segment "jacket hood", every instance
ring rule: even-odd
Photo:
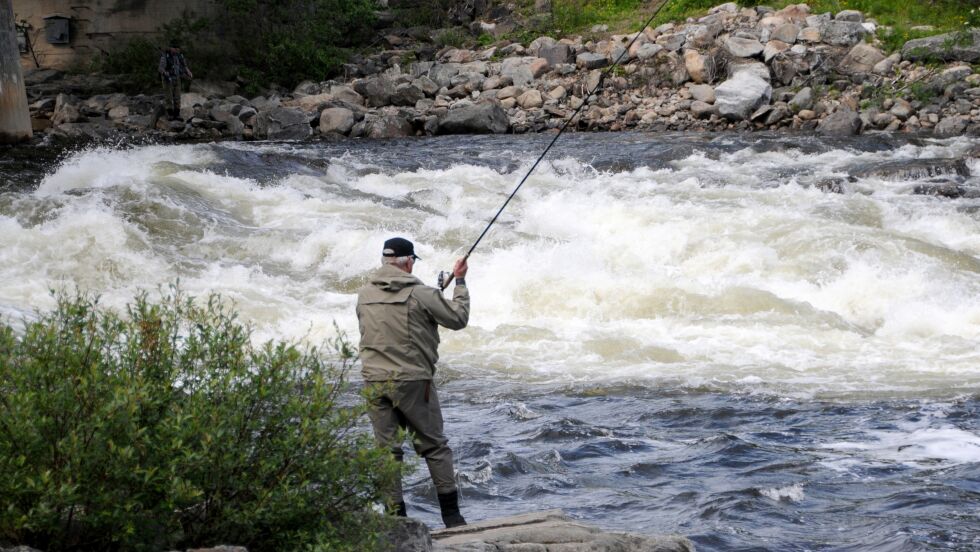
[[[382,290],[390,292],[396,292],[405,288],[422,284],[421,280],[411,274],[405,272],[391,265],[384,265],[373,273],[370,280],[370,284]]]

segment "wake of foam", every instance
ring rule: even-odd
[[[444,334],[444,361],[450,371],[490,370],[508,377],[548,380],[617,378],[723,389],[773,389],[782,393],[958,393],[977,389],[980,378],[980,219],[949,201],[907,195],[873,179],[857,183],[870,194],[827,194],[797,184],[804,170],[834,176],[849,162],[934,155],[964,147],[955,141],[946,145],[904,146],[895,152],[873,153],[833,149],[809,156],[792,151],[758,152],[748,148],[716,156],[697,151],[666,168],[607,173],[569,157],[544,165],[533,175],[471,260],[472,322],[467,331]],[[413,239],[423,260],[415,268],[429,284],[461,254],[525,169],[505,173],[470,164],[389,172],[364,170],[371,164],[350,154],[336,157],[320,175],[290,174],[269,183],[224,173],[220,160],[223,146],[154,146],[129,150],[96,150],[71,156],[34,191],[0,201],[0,303],[8,313],[51,307],[49,288],[76,285],[101,293],[108,305],[121,306],[137,291],[181,279],[182,288],[198,296],[216,290],[235,302],[260,339],[279,337],[317,342],[332,335],[334,322],[354,336],[353,293],[378,261],[378,244],[395,233]]]

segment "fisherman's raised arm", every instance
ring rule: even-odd
[[[413,295],[431,315],[438,324],[452,330],[457,330],[465,328],[468,322],[470,304],[468,290],[465,283],[465,278],[468,268],[465,260],[461,259],[457,261],[453,271],[456,281],[452,300],[447,300],[438,288],[420,287],[413,291]]]

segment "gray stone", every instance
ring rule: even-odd
[[[703,84],[697,84],[699,85],[690,86],[691,97],[695,100],[710,104],[714,103],[716,99],[715,91],[711,86]]]
[[[759,55],[763,52],[764,47],[758,40],[734,37],[730,37],[724,41],[724,48],[732,55],[736,57],[745,58],[754,57]]]
[[[968,117],[960,116],[957,115],[944,118],[935,126],[934,133],[939,136],[953,136],[962,134],[970,122]]]
[[[535,57],[516,57],[514,58],[508,58],[503,61],[501,66],[500,75],[510,77],[515,85],[520,86],[525,86],[532,82],[535,78],[530,66],[532,61],[539,59]]]
[[[760,62],[749,61],[747,62],[730,64],[728,68],[730,79],[739,73],[746,72],[767,82],[771,82],[771,77],[769,69],[765,64]]]
[[[521,95],[524,91],[522,87],[514,86],[506,86],[498,91],[496,94],[496,98],[502,100],[510,98],[515,98]]]
[[[718,115],[718,110],[715,106],[703,101],[696,100],[691,103],[690,109],[693,116],[699,119],[708,119],[713,115]]]
[[[651,58],[664,49],[664,47],[658,44],[651,43],[647,43],[640,46],[636,51],[636,57],[641,60],[646,60]]]
[[[685,44],[687,40],[687,35],[684,33],[671,33],[662,35],[657,38],[656,43],[670,51],[679,51]]]
[[[886,59],[885,55],[877,48],[867,43],[862,42],[855,45],[838,64],[838,71],[845,74],[849,74],[868,73],[880,62]]]
[[[427,76],[422,76],[412,81],[412,84],[420,89],[426,97],[432,97],[436,95],[440,87],[437,83]]]
[[[894,53],[876,64],[872,69],[872,73],[879,75],[887,75],[891,73],[896,64],[898,64],[901,60],[901,54],[897,53]]]
[[[431,536],[428,528],[422,521],[412,518],[396,518],[390,527],[381,537],[382,544],[381,548],[387,552],[429,552],[433,549]]]
[[[902,47],[902,59],[912,61],[928,61],[932,60],[976,62],[980,59],[980,29],[974,29],[968,32],[949,33],[925,38],[910,40]]]
[[[820,122],[817,128],[818,133],[829,135],[855,135],[860,134],[862,123],[859,114],[849,109],[840,109]]]
[[[477,522],[466,526],[434,531],[431,536],[435,542],[434,550],[449,552],[516,552],[520,551],[603,552],[694,552],[694,545],[685,538],[677,536],[649,536],[627,533],[605,533],[596,528],[570,519],[559,510],[553,510]]]
[[[842,21],[848,21],[862,23],[864,22],[864,18],[862,13],[857,10],[843,10],[835,15],[835,20]]]
[[[548,64],[553,67],[560,64],[571,63],[575,63],[575,52],[568,44],[560,43],[542,47],[538,52],[538,56],[547,60]]]
[[[321,113],[319,120],[319,129],[321,134],[334,133],[345,134],[349,133],[355,123],[354,114],[350,109],[336,107],[324,109]]]
[[[825,43],[837,46],[850,46],[862,41],[868,32],[861,22],[831,20],[820,26],[820,30],[821,40]]]
[[[533,89],[527,91],[517,98],[517,102],[522,108],[527,109],[538,108],[542,106],[544,102],[542,95],[538,90]]]
[[[686,33],[686,40],[684,45],[689,48],[707,48],[711,46],[716,38],[724,28],[720,22],[712,22],[706,24],[690,26]]]
[[[195,92],[209,98],[221,97],[222,98],[236,94],[237,83],[226,81],[214,81],[193,79],[189,88],[190,92]]]
[[[916,181],[939,177],[968,177],[972,175],[967,164],[963,159],[941,158],[923,158],[919,159],[912,159],[882,162],[849,170],[849,176],[856,178],[867,178],[871,177],[893,181]]]
[[[770,40],[777,40],[791,45],[796,42],[798,36],[800,31],[800,27],[792,23],[785,23],[778,26],[773,29],[770,36]]]
[[[729,119],[738,120],[746,119],[760,106],[768,102],[772,91],[771,86],[765,81],[747,72],[740,72],[720,85],[715,89],[716,99],[715,105],[721,115]]]
[[[428,70],[428,77],[440,87],[448,87],[453,76],[457,75],[460,70],[459,64],[436,64]]]
[[[540,36],[532,41],[528,46],[527,51],[533,55],[541,57],[540,52],[541,49],[547,47],[551,47],[557,44],[557,41],[553,38],[549,36]]]
[[[804,87],[796,93],[788,103],[791,110],[798,112],[810,109],[813,105],[812,89],[809,87]]]
[[[596,53],[587,52],[578,55],[576,58],[576,63],[578,67],[588,70],[600,68],[607,66],[609,64],[609,60],[605,55]]]
[[[192,93],[182,93],[180,97],[180,108],[183,109],[203,105],[208,101],[202,94],[190,92]]]
[[[395,90],[394,82],[390,79],[382,76],[383,77],[371,77],[354,82],[354,88],[357,93],[364,97],[367,106],[378,107],[389,105]]]
[[[776,39],[773,39],[766,43],[763,53],[763,58],[766,63],[768,63],[775,57],[791,48],[790,44],[784,42]]]
[[[398,106],[413,106],[421,99],[425,98],[426,94],[419,87],[409,83],[403,83],[396,86],[394,91],[390,99],[390,104]]]
[[[770,126],[778,123],[791,115],[789,107],[784,104],[778,104],[773,106],[771,110],[768,114],[764,122],[765,125]]]
[[[233,136],[241,136],[244,130],[244,125],[238,115],[243,107],[240,104],[228,102],[222,102],[212,108],[210,114],[213,119],[220,122],[225,123],[226,134]]]
[[[414,134],[412,125],[409,121],[396,112],[386,112],[379,115],[365,117],[364,123],[363,136],[368,138],[379,139],[386,139],[410,136]]]
[[[889,110],[890,113],[902,121],[909,119],[915,112],[910,103],[904,99],[898,98]]]
[[[277,107],[270,110],[259,112],[256,119],[256,126],[255,131],[256,137],[274,140],[299,140],[307,138],[312,135],[313,130],[310,124],[310,114],[297,108]]]
[[[441,134],[484,134],[491,133],[495,134],[506,133],[510,125],[506,112],[498,104],[488,102],[459,107],[451,109],[440,119],[437,132]]]
[[[334,99],[355,105],[364,105],[364,98],[351,87],[344,85],[335,85],[330,87],[329,93]]]

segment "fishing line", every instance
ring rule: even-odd
[[[596,92],[601,88],[606,77],[619,64],[642,33],[652,22],[662,9],[671,0],[664,0],[656,9],[613,63],[600,74],[598,81],[582,102],[565,121],[558,132],[520,181],[463,257],[463,261],[467,260],[526,181],[535,169],[551,149],[568,126],[588,103]],[[439,287],[445,290],[452,278],[446,276],[446,272],[439,272]],[[453,271],[449,271],[450,276]]]

